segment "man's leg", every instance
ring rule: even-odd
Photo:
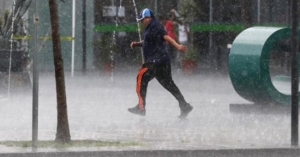
[[[160,84],[172,94],[179,102],[180,103],[186,103],[186,102],[178,87],[177,87],[172,78],[171,72],[171,68],[170,64],[161,64],[156,66],[159,66],[156,69],[156,78]]]
[[[180,109],[181,109],[181,113],[180,118],[183,118],[187,116],[188,114],[193,108],[191,105],[186,102],[178,87],[177,87],[172,78],[171,71],[171,66],[168,64],[162,64],[157,66],[156,69],[156,77],[159,83],[166,89],[178,100]]]
[[[150,72],[149,73],[149,68],[147,67],[145,67],[141,69],[138,74],[137,79],[136,90],[138,97],[139,101],[138,105],[139,103],[139,107],[142,111],[143,110],[145,109],[146,101],[146,96],[147,92],[148,82],[152,79],[149,74]]]
[[[136,114],[145,115],[145,113],[146,97],[148,82],[154,77],[150,74],[152,73],[151,70],[152,66],[146,65],[144,65],[142,69],[141,68],[137,76],[137,78],[136,90],[138,97],[139,101],[137,106],[133,108],[129,108],[128,110],[133,113]]]

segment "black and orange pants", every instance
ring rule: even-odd
[[[143,110],[145,109],[146,101],[146,96],[148,84],[153,78],[156,78],[160,84],[172,94],[178,101],[181,108],[186,104],[186,102],[183,96],[178,88],[174,82],[172,78],[171,70],[171,66],[170,63],[162,63],[158,64],[152,63],[145,63],[139,71],[139,72],[137,76],[137,82],[136,91],[138,96],[139,102],[138,104],[140,109]]]

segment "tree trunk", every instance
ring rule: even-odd
[[[59,21],[57,5],[56,0],[49,0],[50,15],[52,32],[53,52],[54,57],[55,75],[56,81],[57,103],[57,130],[56,137],[55,141],[64,143],[70,141],[70,133],[69,128],[67,111],[66,94],[65,87],[64,72],[62,55],[61,50],[60,32],[59,29]]]

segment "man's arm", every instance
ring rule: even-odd
[[[178,50],[181,52],[185,53],[186,51],[187,53],[187,49],[188,50],[186,46],[178,44],[176,41],[169,36],[168,35],[164,35],[163,37],[165,41],[166,41],[172,45]]]
[[[140,42],[131,42],[130,47],[132,48],[137,47],[141,47],[143,43],[143,41],[138,41]]]

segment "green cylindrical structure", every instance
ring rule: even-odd
[[[276,104],[282,104],[289,105],[291,102],[291,96],[282,93],[277,90],[272,83],[269,68],[270,53],[279,42],[290,38],[291,34],[291,28],[259,27],[253,27],[245,30],[239,34],[233,42],[229,57],[229,72],[232,83],[234,88],[239,95],[249,101],[260,104],[267,104],[271,103]]]

